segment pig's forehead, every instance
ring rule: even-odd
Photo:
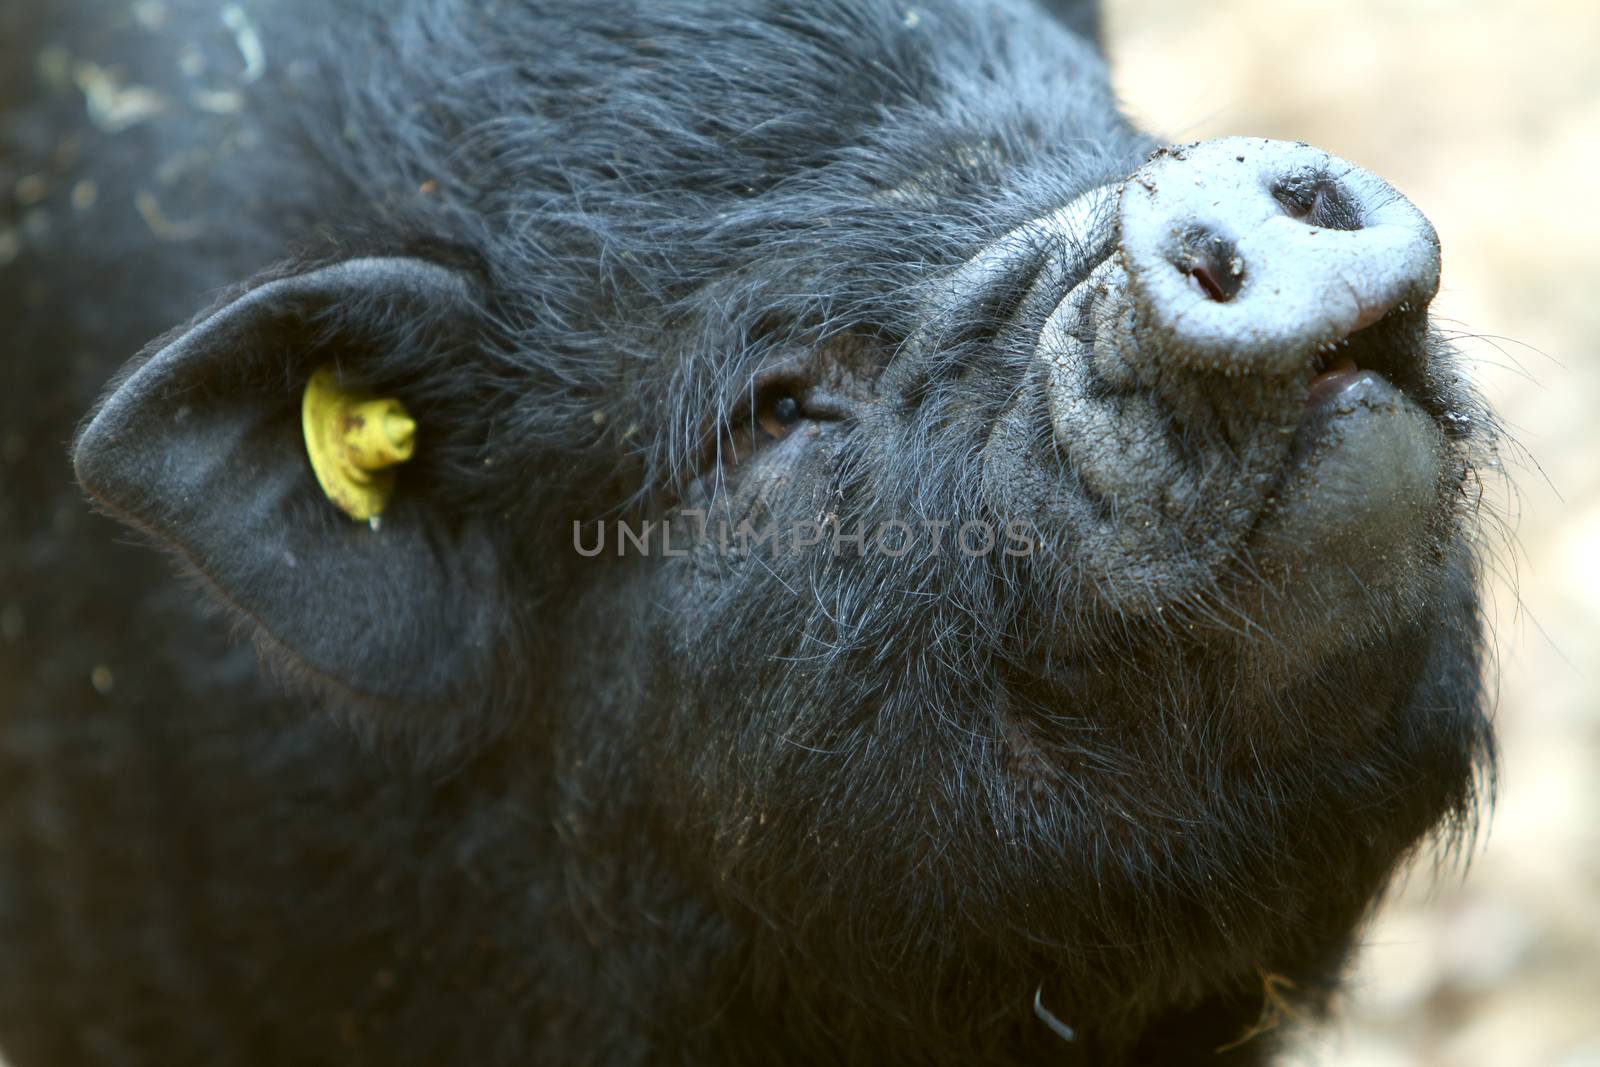
[[[630,234],[646,232],[653,247],[710,241],[721,249],[774,247],[763,226],[805,227],[813,244],[827,244],[825,226],[848,227],[853,208],[872,201],[879,216],[898,207],[928,219],[929,198],[962,194],[991,207],[1026,184],[1030,210],[1049,210],[1105,176],[1078,174],[1100,144],[1124,166],[1129,136],[1108,95],[1103,64],[1090,46],[1063,30],[1028,0],[890,2],[886,0],[702,0],[624,6],[602,2],[525,9],[526,34],[499,33],[493,63],[505,59],[519,71],[518,92],[492,98],[489,111],[459,117],[474,160],[488,160],[486,200],[503,200],[544,237],[599,231],[607,250],[637,256],[649,249],[625,248]],[[1032,172],[1002,185],[995,176],[1020,162]],[[923,243],[933,237],[925,220],[917,228]]]
[[[818,151],[858,142],[864,131],[941,118],[953,126],[987,129],[1016,127],[1047,136],[1095,110],[1084,99],[1085,82],[1103,81],[1103,68],[1093,50],[1043,15],[1031,1],[881,0],[718,0],[622,4],[601,2],[534,6],[522,33],[500,35],[526,94],[511,99],[542,123],[539,132],[564,134],[572,151],[607,150],[619,171],[628,171],[627,144],[617,145],[606,134],[631,133],[634,147],[670,142],[685,163],[698,156],[763,155],[774,170],[802,166]]]
[[[496,18],[524,17],[523,33],[495,33],[495,56],[521,72],[519,93],[495,98],[496,115],[464,116],[474,150],[455,158],[490,161],[488,200],[503,199],[518,225],[507,240],[528,246],[500,261],[529,264],[527,291],[546,293],[568,273],[590,276],[571,301],[580,318],[611,307],[604,330],[640,328],[639,350],[660,351],[659,327],[691,319],[683,344],[704,351],[733,352],[707,318],[726,317],[730,337],[742,331],[741,318],[779,317],[823,327],[857,317],[882,326],[883,308],[852,308],[857,297],[906,310],[902,296],[920,266],[952,265],[1023,220],[1056,208],[1125,167],[1130,136],[1105,90],[1105,69],[1091,47],[1059,27],[1030,0],[665,0],[639,5],[591,1],[500,9]],[[1108,171],[1084,166],[1095,144],[1110,145]]]

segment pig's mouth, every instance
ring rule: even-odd
[[[1341,353],[1336,356],[1325,354],[1319,357],[1308,384],[1307,406],[1308,412],[1316,410],[1344,390],[1362,370],[1350,356]]]
[[[1408,307],[1390,311],[1376,322],[1337,342],[1323,346],[1313,355],[1307,378],[1302,421],[1296,437],[1295,457],[1301,456],[1324,426],[1357,396],[1378,397],[1392,394],[1419,407],[1446,430],[1451,429],[1444,417],[1448,406],[1436,389],[1429,367],[1426,313]]]

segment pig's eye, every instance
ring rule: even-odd
[[[775,389],[761,399],[757,411],[757,423],[764,433],[774,439],[782,439],[804,420],[805,412],[800,399],[787,389]]]
[[[752,383],[740,406],[733,411],[706,456],[704,470],[714,464],[727,467],[739,464],[768,446],[794,436],[797,430],[808,427],[808,433],[816,433],[818,424],[848,420],[851,412],[847,400],[820,386],[809,376],[791,369],[782,369],[769,373]]]

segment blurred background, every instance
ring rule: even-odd
[[[1142,126],[1176,142],[1235,133],[1307,140],[1375,171],[1398,187],[1434,221],[1444,248],[1443,283],[1434,308],[1518,442],[1505,456],[1509,480],[1495,495],[1516,537],[1499,552],[1489,608],[1498,644],[1498,724],[1503,753],[1499,801],[1464,879],[1458,869],[1436,873],[1424,856],[1372,925],[1337,1020],[1300,1040],[1283,1064],[1352,1067],[1600,1067],[1600,358],[1600,223],[1600,5],[1590,0],[1342,0],[1338,5],[1308,0],[1106,0],[1108,45],[1123,103]]]

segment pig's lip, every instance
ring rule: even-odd
[[[1427,352],[1418,343],[1396,343],[1392,335],[1386,339],[1384,329],[1401,324],[1397,321],[1408,312],[1392,311],[1335,345],[1326,345],[1313,363],[1307,383],[1302,417],[1296,440],[1296,460],[1306,444],[1324,428],[1330,419],[1353,410],[1352,405],[1407,407],[1440,422],[1439,404],[1427,387]]]
[[[1432,416],[1429,406],[1396,379],[1388,365],[1360,364],[1348,349],[1337,349],[1324,356],[1315,366],[1307,383],[1303,414],[1297,432],[1292,459],[1298,461],[1322,433],[1332,420],[1361,408],[1410,406]]]
[[[1358,368],[1353,361],[1345,360],[1314,376],[1310,383],[1303,417],[1295,437],[1289,464],[1290,473],[1323,445],[1334,422],[1358,413],[1364,415],[1388,409],[1415,408],[1403,392],[1378,370],[1370,368]]]
[[[1440,479],[1455,452],[1437,418],[1377,369],[1334,365],[1312,379],[1308,400],[1289,455],[1247,540],[1257,551],[1315,574],[1330,560],[1368,555],[1379,560],[1396,546],[1414,542],[1437,506]]]
[[[1332,401],[1342,392],[1355,384],[1359,375],[1377,375],[1376,371],[1360,369],[1349,356],[1340,356],[1325,369],[1314,375],[1309,382],[1306,404],[1308,411],[1315,411],[1323,405]]]
[[[1363,366],[1345,350],[1331,350],[1309,374],[1302,413],[1287,454],[1242,544],[1269,551],[1274,540],[1281,549],[1287,530],[1298,531],[1287,538],[1305,547],[1318,543],[1319,533],[1349,525],[1354,513],[1401,510],[1400,498],[1414,502],[1427,496],[1445,456],[1438,449],[1447,440],[1432,404],[1392,378],[1391,371],[1412,376],[1419,369],[1404,365]]]

